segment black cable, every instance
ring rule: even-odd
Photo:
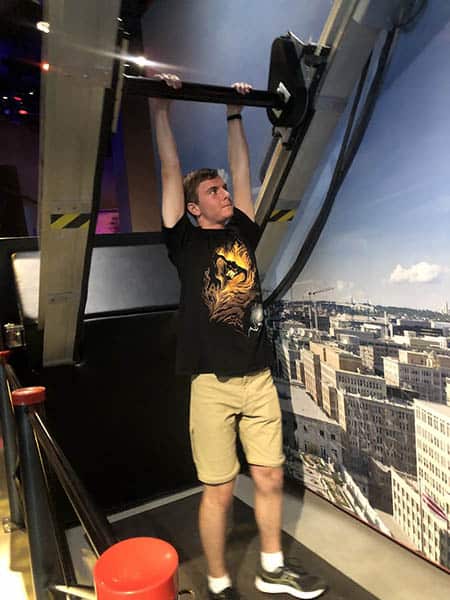
[[[419,0],[419,5],[418,7],[405,21],[395,24],[395,28],[396,27],[400,29],[405,29],[417,19],[425,9],[428,3],[428,0]]]

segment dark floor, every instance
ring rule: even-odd
[[[122,539],[137,536],[157,537],[168,541],[177,549],[180,559],[179,581],[181,589],[185,588],[192,589],[195,593],[196,600],[202,600],[206,598],[205,564],[197,528],[197,514],[200,495],[198,494],[129,518],[114,525],[118,536]],[[254,575],[259,553],[257,530],[252,509],[235,498],[227,546],[227,557],[230,573],[244,599],[268,599],[272,596],[259,592],[253,586]],[[319,574],[328,581],[330,589],[321,597],[325,600],[377,600],[376,597],[366,591],[322,560],[287,534],[283,534],[283,544],[285,556],[299,562],[308,571]],[[276,596],[279,600],[292,600],[291,596],[280,594]]]

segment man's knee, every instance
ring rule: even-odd
[[[283,487],[283,467],[267,467],[252,465],[250,468],[252,477],[257,490],[262,493],[272,493],[281,491]]]
[[[218,508],[226,510],[230,507],[233,498],[234,480],[223,484],[213,485],[204,484],[203,488],[202,503],[206,506],[213,508]]]

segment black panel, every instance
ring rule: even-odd
[[[189,380],[175,376],[175,312],[164,311],[159,305],[159,312],[91,319],[82,326],[81,365],[47,368],[36,374],[18,364],[21,352],[13,358],[23,385],[44,384],[48,389],[47,416],[50,429],[97,503],[106,509],[131,505],[196,483],[188,434]],[[175,271],[168,261],[164,246],[152,242],[135,246],[98,248],[99,256],[104,258],[103,267],[100,260],[93,284],[105,290],[104,302],[124,302],[124,296],[110,288],[114,279],[129,295],[125,297],[144,311],[147,303],[157,296],[161,303],[169,298],[177,302],[177,283]],[[35,238],[0,240],[0,315],[3,321],[19,321],[18,306],[14,288],[10,257],[13,252],[35,250],[37,243]],[[24,278],[25,287],[33,288],[37,300],[36,272],[33,283]],[[26,330],[27,341],[37,329],[34,325]],[[37,349],[34,358],[41,355]]]
[[[16,166],[10,165],[0,165],[0,236],[27,236],[27,230],[23,202],[24,197],[20,190],[19,177]]]
[[[95,320],[85,323],[82,354],[84,363],[79,366],[46,368],[42,373],[41,381],[48,389],[47,416],[50,427],[79,475],[96,501],[105,509],[133,504],[196,483],[196,478],[192,462],[188,432],[188,410],[189,380],[174,375],[175,313],[159,313],[145,315]]]

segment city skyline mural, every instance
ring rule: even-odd
[[[450,314],[450,238],[448,231],[450,211],[450,110],[450,63],[439,59],[450,52],[450,5],[438,0],[429,4],[415,27],[400,34],[378,100],[363,141],[337,197],[325,227],[303,271],[281,301],[269,308],[268,325],[276,357],[275,372],[282,405],[285,431],[286,474],[391,537],[443,567],[450,569]],[[293,221],[290,239],[281,250],[293,248],[299,216]],[[277,284],[269,275],[264,284],[269,291]],[[272,272],[282,273],[280,262]]]

